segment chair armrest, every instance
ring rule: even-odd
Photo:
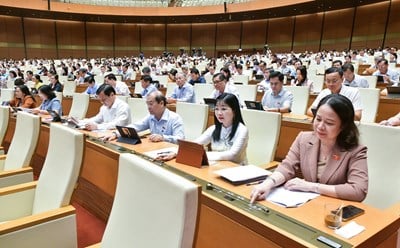
[[[19,218],[23,216],[31,215],[32,211],[33,201],[37,182],[32,182],[8,187],[0,188],[0,221],[4,221],[13,220]]]
[[[31,215],[14,220],[10,221],[0,224],[0,235],[4,235],[4,234],[18,230],[24,228],[31,227],[37,225],[54,220],[58,218],[64,217],[75,213],[75,208],[71,205],[70,205],[56,209],[33,215]]]
[[[2,187],[6,187],[10,186],[29,182],[33,181],[33,169],[30,167],[25,167],[19,169],[7,171],[0,171],[0,188]]]
[[[101,243],[96,243],[98,244],[94,244],[86,247],[87,248],[100,248],[101,247]]]
[[[21,218],[17,220],[7,222],[0,225],[0,247],[66,247],[77,248],[77,241],[76,218],[75,209],[70,205],[65,207]]]

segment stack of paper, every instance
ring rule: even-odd
[[[294,191],[287,190],[282,186],[272,190],[270,194],[267,196],[266,200],[277,204],[286,207],[296,207],[300,206],[310,200],[315,198],[320,195],[317,193],[308,192]]]
[[[235,185],[239,185],[265,179],[267,176],[272,174],[273,173],[269,171],[261,168],[254,165],[247,165],[243,166],[240,166],[229,168],[218,170],[214,172],[231,183]]]

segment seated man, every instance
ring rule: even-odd
[[[386,84],[395,86],[399,86],[399,73],[396,71],[392,70],[388,68],[389,64],[388,65],[388,60],[384,59],[380,59],[377,64],[378,70],[373,73],[372,75],[375,76],[382,76],[383,78],[383,82]]]
[[[326,96],[330,94],[340,94],[345,96],[352,102],[355,112],[355,120],[360,120],[362,115],[362,106],[359,92],[357,88],[347,86],[342,84],[343,80],[343,70],[335,67],[330,67],[325,72],[325,82],[326,88],[319,93],[317,97],[307,111],[307,115],[313,116],[312,109],[316,109],[321,99]]]
[[[227,82],[227,78],[225,77],[223,73],[216,73],[218,74],[214,74],[213,78],[212,78],[214,86],[215,89],[213,91],[209,97],[209,98],[213,98],[215,99],[220,95],[224,93],[229,93],[234,94],[238,99],[240,103],[240,100],[238,91],[234,85]]]
[[[347,86],[359,88],[368,88],[369,86],[367,79],[365,77],[358,75],[354,73],[354,67],[352,64],[348,63],[346,64],[344,64],[342,68],[343,72],[344,79],[343,84]]]
[[[89,130],[106,129],[114,129],[117,125],[122,126],[128,125],[131,121],[131,115],[129,105],[125,102],[117,98],[115,90],[112,86],[107,84],[102,84],[98,89],[96,93],[103,106],[100,107],[99,113],[95,116],[84,121],[86,122],[85,128]]]
[[[148,107],[149,115],[142,120],[132,124],[128,126],[134,128],[138,132],[150,129],[151,134],[148,139],[153,142],[159,142],[164,141],[173,143],[177,143],[177,139],[184,139],[184,130],[183,121],[181,117],[176,113],[171,111],[166,108],[166,104],[167,102],[165,96],[163,96],[161,92],[156,91],[149,94],[146,99],[146,103]],[[106,140],[116,139],[120,134],[114,132],[113,134],[104,138]]]
[[[195,68],[193,68],[190,70],[191,78],[189,81],[190,84],[193,85],[196,83],[206,83],[206,81],[200,74],[199,70]]]
[[[91,96],[97,95],[96,94],[97,90],[99,86],[99,85],[95,83],[97,82],[95,82],[94,77],[90,76],[91,77],[87,77],[83,80],[85,81],[83,82],[88,84],[87,90],[86,88],[85,94],[87,94]]]
[[[268,111],[273,112],[286,113],[290,112],[293,101],[293,94],[285,89],[283,88],[283,84],[284,76],[281,72],[275,71],[270,74],[270,89],[265,92],[262,100],[262,104],[265,110]]]
[[[175,76],[177,86],[174,90],[170,97],[167,100],[168,103],[176,103],[177,101],[193,103],[195,102],[195,95],[193,86],[187,82],[185,75],[182,73],[178,72]]]
[[[129,96],[130,92],[128,87],[124,82],[118,81],[117,80],[115,75],[111,73],[105,76],[105,83],[111,85],[115,90],[115,94],[120,95]]]
[[[152,79],[150,75],[143,75],[141,78],[141,85],[143,89],[141,93],[142,97],[146,97],[149,94],[155,91],[157,91],[157,89],[152,82]]]

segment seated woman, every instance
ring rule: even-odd
[[[224,93],[216,98],[217,101],[215,111],[214,121],[215,125],[211,126],[200,136],[194,142],[204,145],[211,143],[211,151],[207,152],[208,159],[216,161],[219,160],[229,160],[241,164],[247,164],[246,150],[248,142],[248,130],[242,118],[239,101],[235,95],[228,93]],[[162,156],[157,159],[166,160],[170,160],[176,156],[176,154]]]
[[[291,85],[294,86],[305,86],[309,87],[309,91],[312,92],[313,92],[313,83],[307,76],[307,69],[305,66],[301,66],[296,69],[296,78],[291,81]]]
[[[354,110],[352,104],[348,98],[338,94],[332,94],[323,98],[318,105],[316,115],[313,121],[313,127],[314,131],[302,132],[298,135],[291,147],[286,157],[270,177],[269,177],[261,184],[254,187],[251,194],[251,202],[258,200],[265,200],[267,196],[273,188],[282,185],[288,190],[292,190],[314,192],[329,196],[346,200],[361,201],[366,197],[368,186],[367,149],[365,146],[359,144],[359,135],[358,130],[354,122]],[[302,172],[304,179],[295,177],[298,170]]]
[[[51,110],[56,112],[60,115],[62,115],[62,107],[60,102],[57,98],[55,93],[52,91],[50,86],[48,85],[43,85],[39,87],[38,92],[39,97],[42,99],[42,103],[39,107],[32,110],[33,114],[40,114],[47,115],[50,113],[47,111]]]
[[[36,101],[32,95],[29,89],[26,85],[20,85],[15,87],[15,98],[10,101],[9,104],[11,107],[28,108],[35,108],[36,106]]]

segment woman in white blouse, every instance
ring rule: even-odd
[[[242,164],[247,164],[246,150],[248,141],[248,130],[244,123],[240,109],[240,105],[235,95],[228,93],[223,93],[216,99],[217,101],[215,108],[214,125],[209,127],[201,136],[197,138],[194,142],[205,145],[211,144],[211,151],[207,152],[208,160],[228,160]]]
[[[207,152],[208,159],[213,161],[222,160],[228,160],[242,165],[247,164],[246,150],[249,136],[247,127],[245,125],[241,114],[239,101],[236,96],[230,93],[224,93],[216,98],[217,102],[215,107],[214,124],[207,129],[201,136],[197,138],[194,142],[204,145],[207,145],[211,143],[211,151]],[[158,157],[157,159],[166,161],[174,158],[177,154],[170,154]]]

